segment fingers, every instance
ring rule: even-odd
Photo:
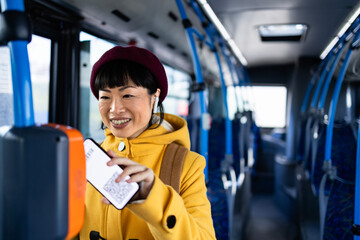
[[[106,164],[109,166],[119,165],[124,171],[114,180],[118,183],[124,181],[129,183],[136,182],[140,184],[140,190],[137,198],[144,199],[146,198],[152,187],[155,177],[152,169],[138,163],[127,158],[117,156],[115,152],[110,150],[107,152],[112,159]],[[104,199],[101,201],[108,205],[108,200]]]
[[[130,183],[131,182],[139,182],[143,181],[147,182],[151,180],[152,170],[142,165],[136,164],[134,165],[127,165],[127,166],[123,168],[123,172],[117,177],[115,181],[118,182],[120,182],[126,180],[126,182]]]
[[[110,157],[113,158],[118,157],[116,153],[114,151],[110,150],[107,151],[107,152]]]
[[[132,174],[130,178],[130,179],[127,180],[127,182],[140,182],[142,181],[147,182],[151,182],[153,179],[154,174],[153,173],[152,169],[146,168],[143,169],[145,170],[137,172],[136,174]]]
[[[130,176],[130,179],[127,179],[127,182],[136,182],[144,180],[144,176],[146,179],[146,176],[150,173],[150,169],[149,169],[145,166],[131,160],[127,158],[122,157],[118,157],[115,152],[109,150],[108,153],[112,158],[107,164],[108,166],[119,165],[123,170],[123,171],[116,180],[116,182],[120,182],[124,180],[128,176]]]
[[[118,165],[122,166],[123,164],[124,166],[137,164],[139,164],[127,158],[121,157],[120,157],[114,152],[110,150],[106,153],[108,153],[110,157],[112,157],[110,161],[108,162],[107,163],[108,166]]]

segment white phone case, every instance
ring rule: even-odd
[[[139,189],[139,185],[136,183],[128,183],[125,181],[118,183],[114,180],[121,174],[123,170],[117,165],[111,166],[107,166],[107,162],[111,159],[105,151],[91,138],[87,138],[84,142],[84,145],[86,157],[86,177],[89,182],[107,199],[118,209],[122,209]],[[128,177],[124,180],[126,180],[130,177]]]

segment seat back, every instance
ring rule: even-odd
[[[352,239],[353,235],[351,230],[354,222],[354,205],[355,189],[356,149],[356,143],[351,124],[335,124],[334,129],[332,155],[333,166],[336,166],[337,177],[331,182],[330,187],[325,218],[323,239]]]

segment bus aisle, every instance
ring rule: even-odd
[[[252,197],[249,220],[245,234],[245,240],[258,240],[262,239],[275,240],[296,240],[297,239],[296,225],[288,219],[286,215],[280,211],[276,205],[272,194],[253,194]],[[237,235],[234,235],[233,239],[239,239],[235,237]],[[234,224],[236,225],[236,214]]]

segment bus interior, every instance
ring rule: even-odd
[[[206,178],[214,225],[217,239],[271,240],[326,239],[360,239],[360,167],[358,139],[360,99],[360,53],[359,49],[360,3],[356,0],[295,0],[291,1],[277,0],[103,0],[23,0],[24,11],[31,25],[31,39],[27,47],[29,57],[35,125],[52,123],[66,125],[79,130],[84,138],[90,137],[101,143],[104,137],[96,99],[91,95],[89,82],[92,66],[105,51],[116,45],[135,45],[152,51],[164,64],[169,83],[169,93],[164,103],[165,111],[186,118],[190,134],[192,150],[204,155],[207,160]],[[10,40],[0,36],[0,97],[0,136],[5,126],[16,125],[16,112],[21,111],[14,101],[17,90],[12,80],[11,50],[7,45]],[[6,35],[5,6],[11,4],[1,0],[0,35]],[[7,239],[4,228],[6,212],[0,199],[0,239]],[[6,168],[3,142],[0,137],[0,167]],[[0,195],[8,182],[0,173]]]

